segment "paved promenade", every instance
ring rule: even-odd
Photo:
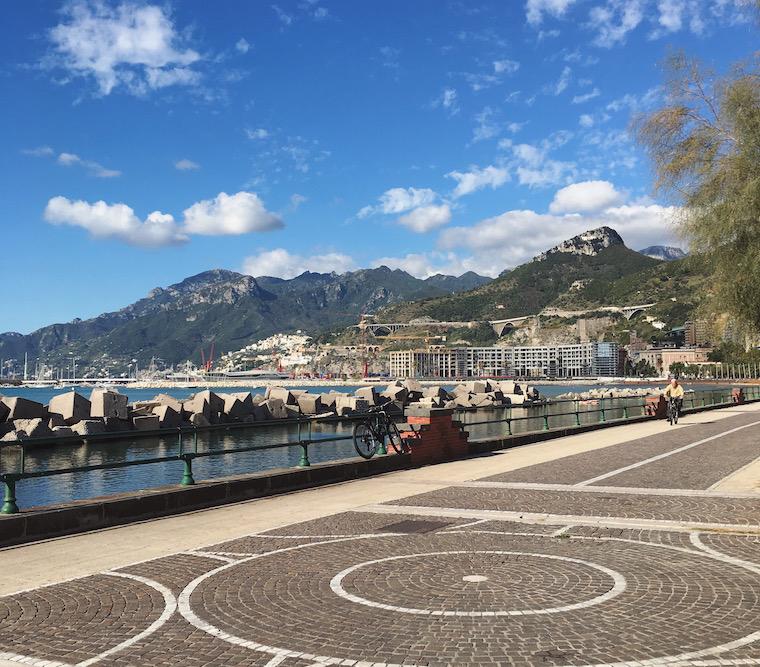
[[[760,665],[760,404],[690,415],[673,428],[660,421],[616,427],[455,462],[0,551],[0,665],[235,665],[299,667],[316,666],[614,665],[620,667]]]

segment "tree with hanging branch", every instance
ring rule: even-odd
[[[681,53],[675,53],[667,59],[663,105],[634,119],[636,136],[651,158],[655,173],[655,189],[679,205],[679,227],[692,252],[703,255],[714,277],[713,292],[718,310],[727,312],[756,332],[760,328],[760,54],[734,66],[727,74],[719,75]]]

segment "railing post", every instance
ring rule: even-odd
[[[605,410],[604,407],[601,407],[600,410],[600,416],[599,421],[601,422],[605,422],[606,420]]]
[[[628,407],[624,405],[623,408],[623,419],[627,419],[629,418],[628,411]]]
[[[575,424],[576,426],[580,426],[581,425],[580,416],[580,412],[576,407],[575,414]]]
[[[195,482],[192,471],[192,455],[187,454],[183,454],[181,457],[183,461],[184,466],[183,475],[181,482],[181,486],[187,486],[194,485]]]
[[[543,416],[544,422],[543,430],[548,431],[549,429],[549,418],[548,414]]]
[[[386,440],[385,436],[380,440],[378,448],[376,453],[379,455],[387,455],[388,452],[386,444]],[[388,438],[390,438],[390,436],[388,433]]]
[[[20,512],[16,502],[15,489],[15,484],[16,480],[14,476],[7,475],[3,476],[4,492],[4,501],[2,506],[0,509],[0,514],[14,514]]]
[[[299,462],[299,467],[310,467],[310,462],[308,456],[308,445],[305,441],[301,441],[300,445],[302,449],[301,456]]]
[[[511,418],[509,418],[506,420],[508,433],[509,436],[513,435],[511,423]]]

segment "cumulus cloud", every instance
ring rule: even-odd
[[[379,197],[379,204],[374,206],[365,206],[357,214],[359,218],[365,218],[375,213],[392,214],[399,214],[417,207],[430,205],[436,200],[437,195],[433,190],[426,188],[417,189],[412,187],[406,188],[396,187],[388,190]]]
[[[213,199],[197,202],[184,211],[182,225],[177,223],[172,215],[156,210],[141,221],[132,208],[123,203],[109,204],[103,201],[92,203],[80,200],[75,201],[59,196],[50,199],[44,212],[44,219],[51,224],[76,226],[87,230],[95,238],[113,238],[135,246],[156,247],[183,243],[189,240],[189,234],[210,235],[235,235],[273,230],[284,226],[281,218],[265,209],[262,201],[254,194],[242,191],[229,196],[223,192]]]
[[[189,159],[180,159],[174,163],[175,169],[182,171],[187,171],[196,170],[200,169],[200,165],[197,163]]]
[[[451,210],[448,204],[436,205],[421,206],[400,217],[397,222],[418,233],[424,233],[447,224],[451,221]]]
[[[550,15],[556,18],[563,16],[567,10],[576,0],[527,0],[526,5],[526,17],[529,24],[536,26],[542,22],[544,14]]]
[[[259,197],[255,193],[241,192],[231,195],[222,192],[213,199],[199,201],[184,211],[184,228],[188,233],[206,235],[235,235],[273,230],[284,227],[282,218],[268,211]]]
[[[121,172],[117,170],[107,168],[95,161],[81,158],[79,155],[67,152],[62,152],[56,157],[56,162],[60,165],[66,167],[72,167],[77,166],[86,170],[89,174],[99,178],[111,178],[120,176]],[[22,153],[35,157],[55,157],[55,151],[49,146],[43,146],[32,149],[28,149],[22,150]]]
[[[240,53],[245,54],[250,50],[250,45],[248,41],[244,38],[240,38],[235,45],[236,50]]]
[[[476,261],[475,271],[491,275],[524,262],[562,241],[585,231],[607,225],[618,231],[628,246],[634,248],[655,244],[673,245],[676,237],[675,222],[678,208],[646,203],[621,203],[622,197],[612,184],[591,186],[585,182],[580,189],[571,190],[564,188],[558,192],[549,213],[542,213],[531,210],[510,210],[469,227],[451,227],[442,231],[438,243],[440,250],[471,254]],[[577,196],[585,190],[585,196]]]
[[[262,251],[255,255],[244,258],[242,272],[255,277],[268,276],[290,279],[307,271],[322,273],[329,273],[333,272],[341,274],[356,268],[354,260],[349,256],[341,253],[333,252],[308,256],[293,254],[282,248]]]
[[[594,180],[572,184],[557,191],[548,209],[553,213],[570,213],[595,212],[612,206],[621,203],[624,198],[623,194],[615,189],[614,185],[608,181],[600,180]]]
[[[149,90],[178,85],[193,85],[199,82],[200,74],[188,67],[202,58],[195,50],[181,46],[182,39],[169,16],[161,6],[125,2],[113,7],[96,0],[74,0],[63,7],[64,20],[49,31],[48,35],[55,52],[46,62],[48,66],[64,68],[71,76],[95,79],[100,95],[108,95],[116,88],[121,86],[134,95],[145,95]]]
[[[594,123],[594,119],[592,115],[588,114],[582,114],[579,118],[579,124],[585,128],[589,128],[593,127]]]
[[[150,214],[143,222],[137,217],[132,208],[122,203],[108,204],[102,200],[92,203],[80,200],[73,201],[61,196],[50,198],[44,212],[45,221],[55,225],[68,225],[86,229],[94,237],[100,239],[117,239],[132,245],[143,247],[155,247],[185,243],[189,239],[179,228],[171,215],[156,211]]]
[[[488,187],[495,189],[505,183],[509,180],[509,173],[506,168],[490,165],[482,169],[474,166],[467,172],[463,172],[455,171],[449,172],[446,176],[458,182],[452,194],[453,197],[457,198]]]

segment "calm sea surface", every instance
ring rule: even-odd
[[[179,483],[184,468],[180,460],[158,463],[19,480],[16,489],[19,506],[23,508],[52,504]],[[261,446],[298,441],[298,425],[284,424],[200,433],[198,440],[198,451],[218,451],[218,455],[194,459],[193,466],[194,479],[199,480],[298,465],[301,450],[298,446],[239,453],[222,453],[232,448],[248,446]],[[489,421],[498,422],[468,426],[470,437],[477,438],[540,430],[547,424],[543,416],[548,415],[550,428],[576,424],[575,409],[580,412],[580,423],[599,422],[602,417],[600,410],[604,408],[603,418],[609,420],[622,417],[626,406],[629,417],[642,413],[641,398],[551,404],[532,408],[498,409],[464,413],[459,417],[466,423]],[[26,471],[49,470],[177,455],[180,445],[176,435],[157,438],[139,438],[99,443],[37,447],[27,447],[25,467]],[[308,448],[312,464],[355,456],[352,441],[348,440],[315,444]],[[53,395],[69,389],[0,388],[0,395],[23,396],[46,404]],[[127,388],[123,390],[132,401],[152,398],[158,393],[166,393],[181,399],[200,389],[139,389]],[[340,424],[312,423],[312,439],[351,435],[352,423],[344,422]],[[20,447],[0,448],[0,472],[18,471]],[[566,393],[588,391],[589,385],[538,385],[541,394],[548,397]],[[316,394],[332,390],[352,392],[356,387],[312,387],[302,387]],[[215,387],[213,391],[265,391],[259,387]],[[185,436],[183,446],[187,449],[194,447],[191,436]],[[697,393],[709,387],[693,385]],[[88,395],[89,389],[80,388],[81,393]],[[724,395],[730,394],[730,389],[723,389]]]

